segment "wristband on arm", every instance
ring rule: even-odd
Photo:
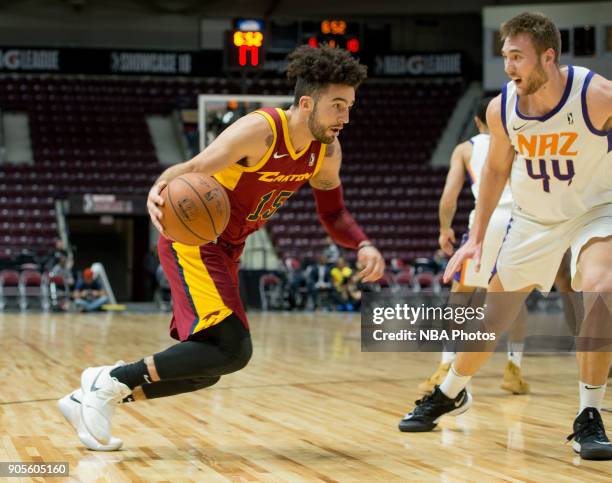
[[[368,247],[372,247],[375,245],[369,241],[367,241],[360,243],[357,250],[358,252],[363,248]]]

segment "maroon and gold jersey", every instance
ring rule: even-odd
[[[250,114],[263,116],[270,124],[274,139],[272,144],[263,157],[255,166],[248,167],[234,164],[213,176],[226,188],[231,205],[230,222],[220,238],[225,241],[236,245],[244,243],[247,236],[265,224],[290,196],[319,171],[325,152],[325,145],[317,141],[313,141],[301,151],[296,154],[289,137],[287,119],[283,109],[263,108]]]

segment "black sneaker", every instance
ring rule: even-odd
[[[612,444],[609,440],[605,432],[603,421],[599,412],[596,408],[588,407],[583,410],[576,418],[573,425],[574,433],[567,437],[568,441],[574,439],[572,446],[575,452],[579,453],[582,459],[591,460],[612,460]]]
[[[453,399],[449,398],[440,390],[439,386],[436,385],[432,393],[415,402],[416,406],[410,413],[406,414],[399,424],[399,430],[403,432],[425,432],[433,430],[436,426],[439,418],[443,415],[458,415],[463,413],[471,407],[472,403],[472,395],[464,389]]]

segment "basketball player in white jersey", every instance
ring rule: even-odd
[[[484,98],[478,102],[474,122],[479,132],[476,136],[456,146],[451,157],[449,170],[439,206],[439,219],[440,227],[439,244],[442,250],[450,256],[454,253],[453,245],[456,241],[452,223],[455,213],[458,199],[465,181],[466,172],[468,174],[474,199],[477,200],[481,180],[481,176],[489,145],[489,131],[486,121],[486,111],[491,98]],[[488,285],[511,215],[513,200],[509,185],[506,185],[496,208],[492,216],[484,238],[480,272],[475,271],[473,260],[465,261],[460,272],[456,273],[450,293],[474,293],[478,289],[486,289]],[[521,376],[521,365],[525,333],[526,311],[520,313],[509,334],[508,349],[508,361],[505,367],[501,388],[514,394],[525,394],[529,392],[529,386]],[[434,373],[419,385],[419,390],[425,393],[433,392],[435,385],[442,383],[455,357],[455,352],[444,349],[440,364]],[[468,230],[473,225],[474,210],[470,213]]]
[[[560,33],[551,20],[541,14],[523,13],[503,24],[501,30],[505,71],[511,80],[488,106],[487,117],[491,139],[473,225],[468,242],[449,261],[444,277],[448,281],[466,259],[472,258],[480,266],[483,240],[489,220],[509,177],[515,202],[511,224],[497,261],[497,272],[490,282],[484,326],[500,333],[520,308],[517,303],[503,307],[492,302],[492,292],[513,292],[524,297],[534,288],[545,291],[550,289],[560,262],[567,248],[571,248],[572,288],[584,292],[584,319],[580,333],[590,335],[604,324],[610,325],[612,276],[612,82],[584,68],[559,65]],[[610,353],[583,347],[578,353],[580,405],[569,440],[574,439],[573,448],[584,459],[612,459],[612,445],[608,439],[600,413],[610,362]],[[431,431],[443,414],[459,414],[471,407],[472,397],[465,389],[471,378],[490,357],[490,352],[459,353],[444,381],[431,395],[421,399],[403,421],[405,431]]]

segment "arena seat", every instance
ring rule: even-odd
[[[25,310],[28,306],[31,298],[37,298],[42,309],[47,310],[49,306],[48,279],[47,275],[30,268],[28,268],[21,271],[19,277],[20,309]]]
[[[260,301],[261,301],[262,310],[277,309],[282,308],[283,300],[283,284],[281,279],[277,275],[270,273],[261,276],[259,280]]]
[[[10,299],[13,299],[19,303],[21,294],[19,282],[19,273],[15,270],[6,269],[0,272],[0,310],[3,310],[6,306]]]
[[[394,280],[396,285],[400,288],[408,288],[412,289],[414,277],[413,270],[412,268],[408,268],[403,270],[395,276]]]

